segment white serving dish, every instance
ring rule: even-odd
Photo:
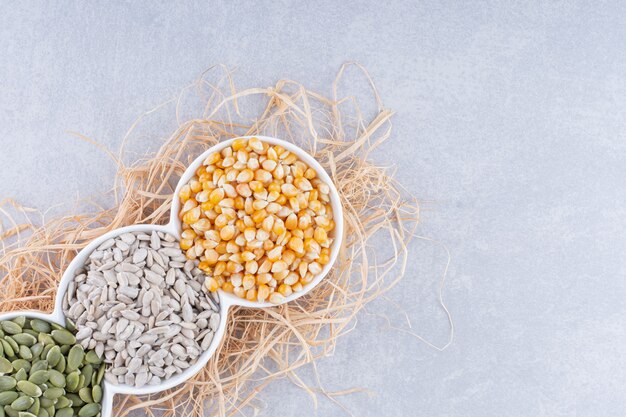
[[[180,206],[178,195],[181,188],[190,180],[209,154],[220,151],[231,144],[236,138],[219,143],[198,156],[189,166],[180,179],[174,194],[169,223],[165,226],[153,225],[133,225],[113,230],[95,239],[79,252],[68,266],[60,281],[53,312],[49,314],[30,311],[18,311],[0,314],[0,321],[14,318],[22,315],[32,318],[38,318],[63,325],[66,323],[62,307],[62,300],[73,277],[76,270],[82,266],[91,252],[108,239],[127,232],[150,232],[154,230],[171,234],[180,240],[181,223],[178,217]],[[225,333],[228,310],[234,306],[261,308],[275,307],[277,305],[269,302],[254,302],[243,299],[218,289],[220,304],[220,323],[209,348],[201,354],[197,361],[183,372],[163,381],[157,385],[147,385],[140,388],[127,385],[114,385],[103,379],[103,393],[101,417],[108,417],[112,415],[113,399],[116,394],[145,395],[167,390],[185,382],[199,372],[208,362],[221,342]],[[316,171],[319,178],[329,185],[335,228],[329,235],[334,239],[330,249],[330,262],[325,266],[320,274],[300,292],[289,295],[281,305],[303,296],[315,288],[328,273],[337,258],[343,235],[343,214],[339,194],[331,179],[322,167],[312,156],[293,144],[279,139],[263,136],[244,136],[243,138],[257,137],[263,141],[275,145],[279,145],[294,153],[304,162]]]

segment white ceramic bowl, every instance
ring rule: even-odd
[[[178,215],[180,210],[179,191],[190,180],[209,154],[220,151],[231,144],[236,139],[230,139],[213,146],[195,159],[182,176],[176,189],[171,210],[170,221],[166,226],[150,225],[135,225],[113,230],[95,239],[79,252],[68,266],[61,279],[56,298],[54,311],[50,314],[28,311],[19,311],[0,314],[0,321],[14,318],[22,315],[33,318],[38,318],[63,325],[66,323],[62,307],[62,301],[70,282],[74,277],[76,270],[83,266],[89,255],[102,243],[110,238],[129,232],[151,232],[155,230],[171,234],[180,240],[181,224]],[[230,307],[237,306],[260,308],[275,307],[276,304],[266,302],[262,303],[245,300],[218,289],[220,304],[220,323],[209,348],[201,354],[197,361],[183,372],[163,381],[157,385],[149,385],[139,388],[127,385],[114,385],[104,380],[101,417],[110,417],[112,413],[113,399],[115,394],[145,395],[166,390],[185,382],[199,372],[207,363],[221,342],[226,330],[226,321]],[[315,159],[297,146],[279,139],[262,136],[254,136],[268,143],[278,145],[294,153],[304,162],[316,171],[319,178],[329,185],[335,228],[330,235],[334,240],[331,246],[330,262],[325,266],[320,274],[300,292],[285,297],[285,303],[297,299],[312,290],[329,272],[337,257],[343,236],[343,214],[338,192],[329,176]]]

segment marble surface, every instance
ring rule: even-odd
[[[284,77],[302,81],[315,90],[327,92],[341,63],[356,59],[369,69],[387,106],[396,111],[393,138],[378,156],[381,163],[395,163],[398,178],[424,202],[420,233],[444,243],[451,252],[451,264],[444,296],[455,322],[455,342],[443,353],[404,333],[391,329],[382,315],[404,324],[397,302],[410,319],[415,332],[434,344],[445,345],[450,330],[437,299],[437,290],[446,258],[443,247],[425,242],[415,243],[407,277],[390,295],[390,302],[378,302],[360,316],[355,330],[340,341],[333,356],[317,363],[320,380],[328,391],[360,386],[368,391],[337,399],[355,416],[622,416],[625,408],[626,358],[626,182],[626,101],[625,8],[617,2],[525,2],[515,5],[504,2],[368,2],[258,2],[254,5],[230,2],[1,2],[0,11],[0,198],[15,196],[24,204],[44,209],[109,189],[115,168],[100,150],[69,135],[70,130],[83,133],[117,151],[125,132],[138,115],[169,98],[213,64],[222,63],[235,69],[239,86],[269,85]],[[339,416],[344,411],[322,396],[315,411],[312,399],[285,379],[272,384],[262,395],[262,416]]]

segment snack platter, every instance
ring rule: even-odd
[[[192,162],[181,177],[173,197],[169,223],[165,225],[134,225],[113,230],[95,239],[79,252],[64,272],[58,287],[53,313],[18,311],[0,314],[0,385],[6,384],[4,399],[0,388],[0,416],[19,417],[110,417],[113,412],[113,399],[116,394],[145,395],[167,390],[187,381],[204,367],[219,347],[225,335],[230,307],[269,308],[296,300],[315,288],[329,272],[338,255],[343,235],[343,216],[339,195],[330,177],[313,157],[292,143],[266,136],[247,136],[224,141],[208,149]],[[199,238],[206,229],[191,228],[186,222],[191,205],[181,197],[216,153],[229,156],[234,148],[240,165],[252,165],[247,159],[247,148],[254,156],[256,147],[265,165],[256,163],[263,175],[253,177],[264,183],[263,197],[276,205],[283,200],[284,212],[267,211],[267,201],[255,205],[258,229],[254,235],[247,224],[244,242],[244,209],[225,226],[229,245],[228,260],[224,251]],[[299,181],[281,173],[278,186],[271,176],[264,184],[265,167],[274,168],[289,159],[296,162],[292,171],[309,169],[314,172]],[[244,249],[261,234],[265,243],[259,247],[254,260]],[[208,249],[195,259],[193,248],[201,243]],[[274,219],[265,233],[260,226],[267,217]],[[220,215],[238,209],[228,201]],[[207,230],[218,220],[211,218],[203,220]],[[267,157],[268,148],[279,150],[276,158]],[[233,183],[251,181],[242,174]],[[288,228],[275,225],[288,219]],[[308,200],[317,203],[307,209]],[[280,197],[265,198],[273,192]],[[234,248],[236,240],[243,248]]]

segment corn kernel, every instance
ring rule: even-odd
[[[239,138],[234,140],[231,146],[234,151],[238,151],[245,148],[247,145],[247,140],[243,138]]]
[[[209,291],[213,292],[217,291],[218,287],[218,283],[216,279],[212,277],[207,277],[205,280],[205,286]]]
[[[297,237],[293,236],[289,241],[287,245],[292,250],[297,253],[301,253],[304,252],[304,243],[302,239],[302,238]]]
[[[286,297],[292,294],[293,290],[292,290],[291,286],[283,283],[278,287],[277,291],[281,294]]]
[[[257,301],[257,290],[253,288],[251,289],[249,289],[246,293],[246,299],[250,301]]]
[[[267,299],[270,293],[270,290],[268,286],[264,284],[258,285],[257,296],[258,301],[263,302]]]
[[[189,185],[184,185],[181,189],[179,193],[179,197],[183,203],[188,200],[191,196],[191,189]]]
[[[246,295],[246,291],[242,288],[244,287],[235,287],[233,292],[237,297],[241,298],[245,298]]]
[[[191,210],[185,213],[183,217],[183,222],[188,224],[192,224],[196,222],[197,222],[200,217],[201,213],[201,209],[200,207],[196,207]]]

